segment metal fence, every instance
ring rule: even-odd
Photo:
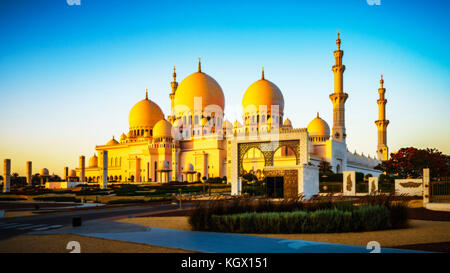
[[[343,182],[319,182],[319,193],[338,193],[342,192],[342,190]]]
[[[434,202],[450,202],[450,180],[447,180],[443,181],[431,181],[430,186],[430,193],[431,201]]]

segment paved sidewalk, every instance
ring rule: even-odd
[[[208,232],[191,231],[161,228],[149,228],[138,225],[124,223],[101,221],[91,221],[84,224],[85,226],[52,231],[31,233],[34,234],[75,234],[99,238],[153,245],[209,253],[368,253],[373,250],[362,246],[347,245],[297,240],[274,238],[246,235],[226,233]],[[417,251],[402,250],[398,249],[382,248],[380,253],[412,253]]]

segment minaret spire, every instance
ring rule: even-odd
[[[377,152],[377,156],[379,160],[384,161],[388,160],[389,156],[387,142],[387,127],[389,123],[389,120],[386,120],[386,105],[387,101],[385,98],[385,92],[386,90],[383,85],[384,85],[383,75],[381,74],[380,84],[380,88],[378,89],[379,97],[377,101],[378,107],[378,119],[375,123],[377,127],[378,131],[378,139]]]
[[[341,43],[339,29],[337,32],[337,38],[336,42],[337,46],[337,50],[340,50],[340,45]]]
[[[336,42],[337,48],[333,53],[335,60],[335,65],[333,65],[332,69],[334,76],[334,93],[330,94],[330,99],[333,105],[333,120],[332,137],[333,139],[341,142],[345,142],[346,135],[345,124],[345,103],[348,97],[348,94],[343,92],[343,74],[345,70],[345,65],[342,64],[343,52],[340,48],[341,40],[339,30],[338,35]]]
[[[176,82],[176,69],[174,65],[173,70],[173,82]]]
[[[171,113],[168,117],[168,120],[172,125],[175,120],[174,104],[174,100],[176,92],[178,86],[178,82],[176,80],[176,69],[174,65],[173,70],[173,80],[171,83],[171,92],[169,95],[171,102]]]

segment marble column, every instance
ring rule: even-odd
[[[135,177],[135,181],[137,182],[141,182],[141,159],[138,157],[136,157],[136,161],[135,172],[136,170]]]
[[[79,159],[80,176],[80,182],[85,182],[85,156],[80,156]]]
[[[68,167],[64,167],[64,179],[67,183],[68,181],[68,176],[69,168]]]
[[[5,193],[10,192],[10,185],[11,167],[11,160],[9,159],[5,159],[4,162],[4,167],[3,184],[3,192]]]
[[[31,186],[32,184],[32,163],[31,161],[27,161],[26,164],[26,178],[27,182],[26,180],[28,186]]]
[[[108,151],[101,151],[102,165],[101,164],[102,174],[102,184],[100,185],[102,189],[107,189],[108,179]]]
[[[430,186],[430,170],[429,168],[425,168],[424,170],[423,168],[423,183],[424,187],[423,192],[423,203],[425,204],[430,203],[430,194],[431,190]]]

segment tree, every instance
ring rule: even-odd
[[[318,167],[319,167],[319,175],[322,176],[326,175],[327,176],[331,174],[333,174],[331,165],[330,164],[328,161],[321,161]]]
[[[257,181],[257,177],[253,174],[251,173],[247,173],[242,176],[244,180],[246,180],[248,182]]]
[[[412,147],[402,148],[397,153],[391,153],[391,158],[376,167],[378,169],[389,174],[397,174],[401,177],[405,178],[409,177],[416,178],[422,176],[424,168],[430,168],[430,176],[435,177],[442,177],[449,176],[450,170],[448,160],[448,156],[444,155],[436,149],[419,149]]]

